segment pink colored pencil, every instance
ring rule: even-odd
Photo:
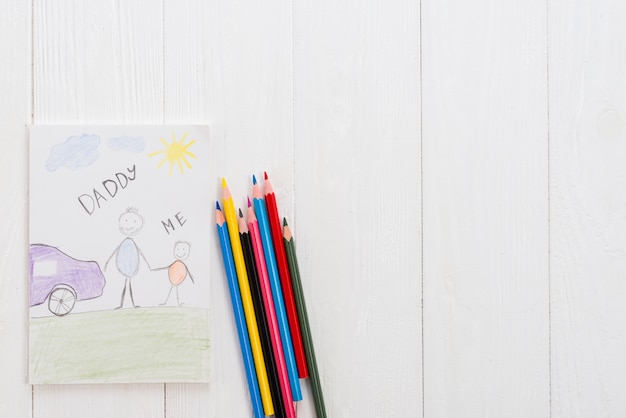
[[[276,363],[280,387],[283,398],[286,416],[288,418],[295,418],[296,416],[289,380],[278,324],[274,303],[270,285],[266,263],[257,219],[249,198],[248,200],[248,226],[257,268],[265,312],[266,312],[272,347]]]

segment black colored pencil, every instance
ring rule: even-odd
[[[271,396],[273,400],[274,410],[276,418],[286,418],[285,409],[279,383],[276,364],[271,345],[270,335],[265,313],[264,308],[259,279],[256,268],[253,250],[249,230],[246,223],[243,219],[243,213],[239,208],[239,229],[243,253],[250,286],[253,304],[260,336],[261,345],[266,364]]]

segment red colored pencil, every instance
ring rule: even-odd
[[[309,375],[306,359],[298,316],[286,254],[283,242],[283,233],[275,195],[270,181],[266,172],[265,173],[264,191],[270,226],[282,289],[289,324],[299,377],[308,379]]]

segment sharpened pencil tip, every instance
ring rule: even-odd
[[[227,186],[227,185],[226,181],[224,177],[222,177],[222,183],[221,181],[222,187],[222,188],[226,188]]]
[[[251,207],[251,202],[249,196],[247,196],[247,201],[248,207]]]
[[[254,174],[252,175],[253,185],[254,185],[258,184],[257,183],[256,177]]]
[[[243,214],[241,208],[239,208],[238,214],[239,212],[239,217],[243,218]]]
[[[221,210],[219,203],[219,201],[216,201],[216,208],[217,210]]]
[[[283,219],[283,226],[287,226],[288,224],[285,216]]]
[[[268,178],[267,172],[265,170],[264,172],[264,179],[267,180]]]

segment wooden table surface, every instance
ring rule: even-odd
[[[626,2],[604,0],[463,1],[459,0],[374,1],[82,0],[0,0],[0,352],[0,418],[168,417],[250,417],[251,411],[225,279],[217,276],[212,284],[212,383],[208,384],[76,385],[47,386],[27,384],[28,322],[28,167],[27,124],[210,124],[212,140],[221,153],[213,156],[234,193],[245,194],[251,173],[270,172],[280,206],[292,222],[329,417],[588,418],[626,416],[626,115]],[[303,380],[304,400],[298,404],[298,417],[314,417],[310,386]]]

